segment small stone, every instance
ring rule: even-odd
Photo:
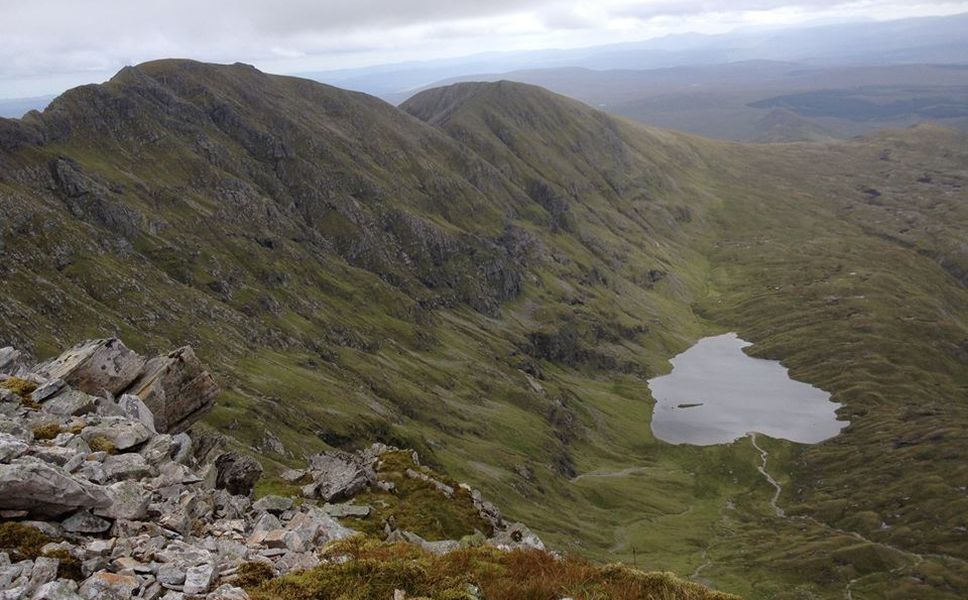
[[[46,413],[65,416],[80,416],[88,414],[95,411],[96,407],[96,398],[81,391],[72,389],[58,395],[44,403],[42,410]]]
[[[129,600],[140,586],[138,579],[132,575],[123,575],[111,573],[103,570],[94,574],[83,582],[79,589],[79,594],[88,600]]]
[[[71,580],[63,579],[52,581],[40,586],[32,596],[32,600],[84,600],[81,596],[77,594],[77,583]]]
[[[280,479],[289,483],[294,483],[302,479],[306,476],[307,472],[306,470],[286,469],[279,474]]]
[[[95,539],[90,541],[85,548],[87,553],[96,556],[110,556],[115,544],[115,538],[105,539],[107,540]]]
[[[31,573],[28,587],[31,589],[36,589],[56,579],[59,562],[58,559],[41,556],[35,559]]]
[[[253,503],[252,508],[257,511],[263,511],[277,514],[290,509],[293,504],[292,498],[273,495],[267,495]]]
[[[7,433],[0,433],[0,463],[7,463],[14,459],[19,457],[26,453],[30,445],[19,438]]]
[[[113,519],[142,520],[147,517],[151,496],[142,484],[136,481],[126,480],[112,484],[105,489],[111,502],[107,507],[95,510],[96,514]]]
[[[249,595],[243,589],[227,584],[223,584],[207,596],[208,600],[249,600]]]
[[[202,594],[208,592],[214,583],[216,578],[216,572],[214,564],[204,564],[190,567],[186,573],[183,593],[190,595]]]
[[[50,380],[46,383],[36,388],[31,394],[31,399],[35,402],[42,402],[52,397],[59,392],[64,389],[66,385],[65,381],[59,378],[55,378]]]
[[[80,511],[64,520],[61,524],[65,531],[73,533],[101,533],[107,531],[111,526],[111,522],[96,516],[87,511]]]
[[[99,425],[86,428],[81,432],[81,436],[89,443],[96,437],[101,437],[110,441],[118,451],[123,451],[143,443],[152,437],[152,433],[143,423],[120,417],[104,417]]]
[[[153,468],[147,464],[143,456],[136,453],[125,453],[127,454],[110,455],[105,459],[103,464],[105,481],[136,480],[154,476],[155,472]]]
[[[180,586],[184,584],[186,577],[186,569],[182,566],[178,564],[165,564],[159,568],[156,574],[157,580],[165,587],[170,588],[173,586]]]
[[[352,517],[363,518],[368,516],[372,510],[370,506],[365,505],[343,504],[327,504],[323,505],[322,509],[329,515],[336,518]]]
[[[144,402],[137,395],[131,394],[123,394],[117,404],[126,418],[143,423],[152,433],[157,433],[154,420],[154,415]]]

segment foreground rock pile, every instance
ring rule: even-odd
[[[275,575],[319,565],[318,550],[330,542],[356,534],[336,519],[367,516],[371,508],[346,502],[364,490],[392,488],[393,484],[376,477],[382,455],[400,450],[379,444],[357,453],[333,452],[310,457],[306,470],[284,472],[284,478],[301,487],[303,499],[269,496],[253,501],[251,492],[263,469],[255,460],[230,450],[217,436],[193,437],[182,431],[210,407],[218,388],[188,347],[147,361],[116,340],[95,340],[81,344],[54,360],[27,369],[14,349],[0,348],[0,528],[7,546],[38,537],[43,544],[33,553],[21,550],[0,551],[0,599],[63,600],[129,598],[177,600],[188,597],[230,600],[247,598],[246,592],[233,584],[240,569],[252,563],[265,563]],[[496,508],[464,485],[481,517],[490,523],[492,536],[485,542],[500,547],[544,547],[524,525],[506,523]],[[446,552],[459,546],[458,540],[429,541],[385,523],[386,538],[417,544],[433,552]],[[455,488],[413,468],[405,475],[430,483],[445,496],[455,494]]]

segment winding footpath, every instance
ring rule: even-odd
[[[760,453],[761,459],[761,464],[756,468],[775,489],[774,494],[770,501],[770,503],[778,517],[785,518],[785,511],[777,504],[782,491],[781,485],[771,476],[767,470],[768,452],[757,444],[756,432],[749,432],[749,437],[754,448]]]
[[[769,453],[757,443],[756,432],[749,432],[749,436],[753,447],[760,453],[761,463],[757,468],[769,484],[774,487],[775,491],[769,503],[778,517],[789,520],[806,521],[833,532],[852,537],[862,542],[881,547],[897,553],[910,562],[891,570],[890,574],[899,574],[908,569],[913,569],[922,563],[926,557],[950,561],[962,564],[967,563],[962,559],[944,554],[923,554],[910,551],[885,543],[872,540],[856,532],[838,528],[806,515],[787,516],[778,503],[782,490],[781,484],[772,477],[767,470]],[[876,572],[851,579],[847,582],[844,592],[845,600],[853,600],[853,588],[855,584],[869,577],[881,574]]]

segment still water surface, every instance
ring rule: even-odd
[[[816,443],[837,435],[847,422],[837,420],[835,410],[841,406],[831,401],[828,393],[811,385],[791,379],[780,362],[750,357],[741,349],[752,344],[741,339],[734,333],[705,338],[672,360],[672,373],[649,380],[649,385],[656,402],[651,426],[655,436],[664,441],[677,444],[709,445],[727,443],[753,432],[802,443]]]

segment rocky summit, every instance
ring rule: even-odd
[[[330,543],[361,534],[340,521],[366,519],[374,509],[353,499],[372,489],[391,494],[398,485],[383,476],[387,461],[406,462],[405,478],[425,484],[444,500],[463,494],[480,521],[479,543],[503,550],[544,548],[542,541],[523,524],[505,521],[499,510],[467,485],[442,481],[420,463],[416,452],[376,443],[358,452],[333,451],[309,457],[305,469],[286,472],[287,481],[301,485],[299,498],[268,494],[254,501],[252,491],[263,470],[257,461],[226,447],[226,439],[207,431],[193,436],[181,431],[210,407],[218,388],[187,346],[147,361],[116,339],[85,341],[52,360],[27,368],[14,348],[0,350],[0,599],[91,600],[130,598],[177,600],[188,597],[228,600],[248,598],[239,575],[261,568],[269,578],[320,566],[319,551]],[[434,555],[459,550],[467,541],[451,539],[428,541],[388,519],[380,523],[385,539],[414,545]]]

